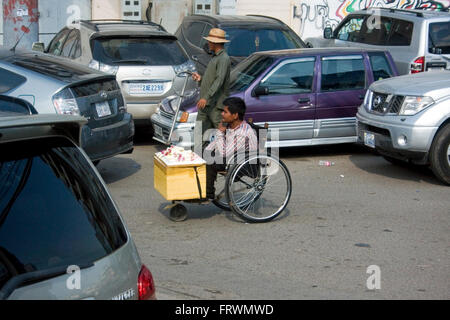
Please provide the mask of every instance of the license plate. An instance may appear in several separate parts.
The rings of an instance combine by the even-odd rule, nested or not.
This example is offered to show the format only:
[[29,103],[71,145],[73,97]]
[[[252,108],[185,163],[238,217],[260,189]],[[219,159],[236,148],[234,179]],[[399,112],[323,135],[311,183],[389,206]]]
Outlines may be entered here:
[[364,144],[369,147],[374,148],[375,148],[375,135],[373,133],[365,132],[364,133]]
[[156,135],[161,137],[163,136],[163,132],[162,128],[156,125],[154,125],[155,136]]
[[99,117],[103,117],[111,115],[111,110],[109,105],[107,101],[102,101],[104,102],[95,103],[96,109],[98,116]]
[[129,90],[128,90],[130,95],[155,95],[164,93],[165,89],[165,87],[164,83],[154,83],[150,84],[146,83],[130,83],[129,86]]

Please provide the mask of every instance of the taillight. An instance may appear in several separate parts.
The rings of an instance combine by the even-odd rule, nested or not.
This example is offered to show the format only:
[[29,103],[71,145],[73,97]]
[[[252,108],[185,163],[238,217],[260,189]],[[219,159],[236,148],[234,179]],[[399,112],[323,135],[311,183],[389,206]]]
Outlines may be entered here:
[[138,279],[138,286],[139,300],[154,300],[156,299],[155,292],[155,287],[153,277],[151,273],[145,265],[143,265],[140,272]]
[[411,65],[411,72],[412,74],[417,73],[423,72],[425,68],[425,57],[418,57]]

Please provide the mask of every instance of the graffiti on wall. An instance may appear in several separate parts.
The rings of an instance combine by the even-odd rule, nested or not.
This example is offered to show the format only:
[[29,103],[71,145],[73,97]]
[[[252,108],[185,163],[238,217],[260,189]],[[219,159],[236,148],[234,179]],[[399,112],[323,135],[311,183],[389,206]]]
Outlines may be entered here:
[[325,27],[331,27],[334,29],[349,13],[371,7],[399,8],[402,9],[422,9],[441,10],[450,7],[450,0],[318,0],[301,0],[294,8],[294,18],[300,19],[300,28],[299,33],[302,38],[321,36]]

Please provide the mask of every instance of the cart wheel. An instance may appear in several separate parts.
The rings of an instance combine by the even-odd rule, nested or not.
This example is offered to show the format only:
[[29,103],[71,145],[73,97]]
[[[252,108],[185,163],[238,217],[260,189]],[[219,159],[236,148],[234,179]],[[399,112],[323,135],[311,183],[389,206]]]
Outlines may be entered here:
[[182,222],[186,220],[187,218],[187,209],[183,205],[178,204],[174,207],[170,210],[169,219],[175,222]]

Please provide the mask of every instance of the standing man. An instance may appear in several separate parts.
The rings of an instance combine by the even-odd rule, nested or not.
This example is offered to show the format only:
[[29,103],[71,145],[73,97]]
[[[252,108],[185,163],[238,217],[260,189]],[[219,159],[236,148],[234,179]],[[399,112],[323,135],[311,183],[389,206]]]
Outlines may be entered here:
[[206,131],[213,128],[217,129],[222,119],[223,102],[229,95],[231,63],[230,59],[224,48],[225,43],[229,42],[226,38],[225,30],[214,28],[209,31],[209,36],[204,38],[208,41],[210,51],[213,52],[213,57],[209,63],[203,76],[197,73],[193,73],[192,77],[196,82],[201,82],[200,89],[200,99],[197,104],[198,113],[197,120],[202,122],[201,139],[199,136],[201,131],[195,130],[195,144],[198,146],[203,143],[203,136]]

